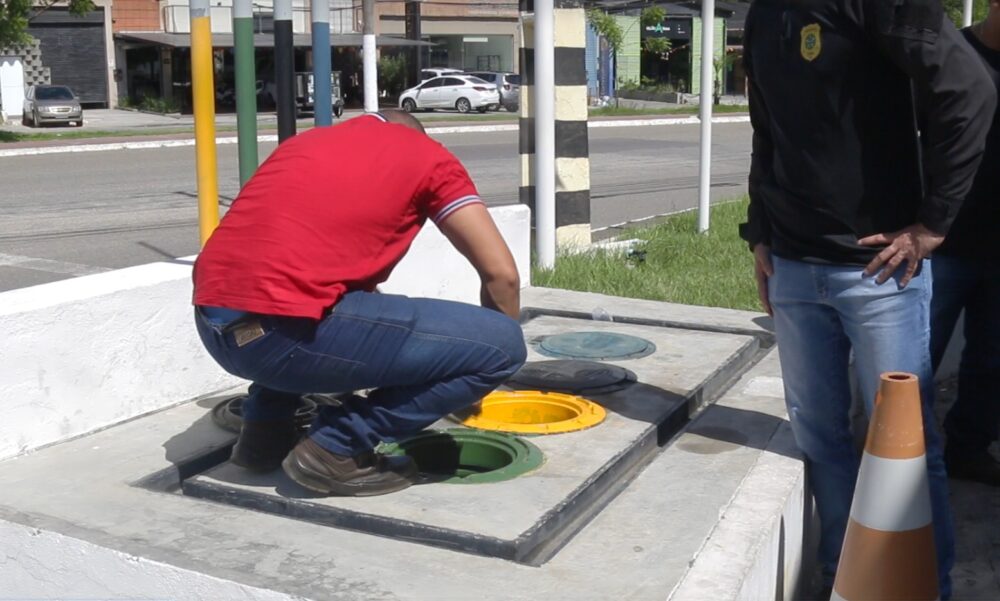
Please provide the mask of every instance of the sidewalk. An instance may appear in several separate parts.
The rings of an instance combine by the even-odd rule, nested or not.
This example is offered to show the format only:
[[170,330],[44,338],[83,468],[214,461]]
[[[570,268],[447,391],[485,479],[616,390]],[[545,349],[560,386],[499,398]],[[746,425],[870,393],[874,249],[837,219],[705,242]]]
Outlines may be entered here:
[[[952,572],[954,601],[993,601],[1000,598],[1000,527],[1000,489],[980,484],[952,479],[950,483],[952,504],[955,518],[956,540],[956,563]],[[941,420],[953,402],[956,393],[954,380],[947,380],[938,387],[938,415]],[[993,452],[1000,451],[1000,445],[994,444]]]

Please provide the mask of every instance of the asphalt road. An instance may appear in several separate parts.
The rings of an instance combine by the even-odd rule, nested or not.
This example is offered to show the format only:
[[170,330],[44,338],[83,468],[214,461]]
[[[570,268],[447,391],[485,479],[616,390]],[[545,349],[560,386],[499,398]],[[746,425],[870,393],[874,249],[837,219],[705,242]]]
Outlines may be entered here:
[[[194,148],[182,147],[0,158],[3,185],[0,189],[0,291],[197,253],[198,246]],[[694,125],[591,128],[592,227],[599,228],[689,208],[697,205],[698,127]],[[520,178],[516,132],[463,133],[438,136],[465,163],[485,199],[491,204],[516,203]],[[748,123],[714,125],[713,201],[744,194],[749,161],[750,131]],[[219,146],[221,204],[228,205],[238,190],[236,146]],[[262,157],[273,149],[273,144],[261,145]]]

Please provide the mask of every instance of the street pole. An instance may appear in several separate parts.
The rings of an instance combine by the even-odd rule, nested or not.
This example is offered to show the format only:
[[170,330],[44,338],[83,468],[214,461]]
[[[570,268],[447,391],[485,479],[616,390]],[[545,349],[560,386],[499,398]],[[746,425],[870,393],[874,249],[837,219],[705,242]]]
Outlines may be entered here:
[[555,100],[554,13],[553,0],[536,0],[534,6],[534,77],[535,101],[535,174],[536,196],[535,200],[536,222],[536,250],[539,266],[544,269],[552,269],[555,264],[556,246],[555,167]]
[[702,44],[700,118],[701,123],[700,150],[699,201],[698,230],[700,234],[708,232],[710,225],[711,158],[712,132],[712,105],[714,98],[714,60],[715,0],[702,0]]
[[258,166],[256,86],[256,74],[252,0],[234,0],[233,13],[235,85],[238,133],[238,154],[240,187],[244,186]]
[[963,13],[963,26],[968,27],[972,25],[973,19],[973,0],[964,0]]
[[281,143],[296,134],[296,112],[294,66],[293,17],[292,0],[274,0],[274,47],[278,138]]
[[200,243],[203,247],[219,222],[216,144],[215,140],[214,69],[209,0],[190,0],[192,94],[196,149],[196,170],[198,198]]
[[368,112],[378,112],[378,91],[376,49],[374,0],[363,0],[363,44],[362,49],[363,59],[364,109]]
[[331,57],[330,34],[330,0],[312,0],[311,10],[312,14],[313,83],[314,120],[316,127],[332,125]]
[[[405,37],[410,40],[420,41],[422,37],[421,30],[421,8],[420,1],[416,0],[407,0],[405,7]],[[421,82],[420,74],[422,67],[421,47],[418,44],[411,49],[410,56],[411,62],[408,74],[408,83],[407,87],[412,87],[417,85]]]

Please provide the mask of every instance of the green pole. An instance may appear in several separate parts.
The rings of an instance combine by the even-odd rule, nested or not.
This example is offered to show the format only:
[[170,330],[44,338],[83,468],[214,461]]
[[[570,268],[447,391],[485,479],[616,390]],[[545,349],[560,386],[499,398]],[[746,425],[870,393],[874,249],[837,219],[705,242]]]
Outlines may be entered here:
[[239,176],[241,188],[250,179],[258,165],[256,84],[254,34],[252,0],[234,0],[233,18],[236,104],[237,112],[239,169]]

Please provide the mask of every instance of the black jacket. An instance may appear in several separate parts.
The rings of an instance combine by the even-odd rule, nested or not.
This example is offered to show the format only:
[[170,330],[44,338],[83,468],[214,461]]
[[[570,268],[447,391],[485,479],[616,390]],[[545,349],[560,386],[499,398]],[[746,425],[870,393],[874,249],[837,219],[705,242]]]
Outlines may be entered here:
[[[1000,110],[996,110],[994,116],[980,167],[971,189],[942,246],[934,254],[946,254],[979,261],[996,261],[1000,256],[1000,246],[993,237],[1000,235]],[[962,31],[970,44],[981,57],[996,89],[1000,92],[1000,51],[987,48],[968,28]]]
[[[866,264],[879,250],[857,246],[856,239],[875,233],[895,231],[918,222],[939,233],[947,233],[978,168],[997,95],[978,57],[945,15],[939,0],[754,0],[746,19],[744,59],[750,83],[750,112],[754,130],[748,219],[740,234],[752,245],[766,242],[779,257],[822,263]],[[914,101],[923,109],[922,132],[918,137]]]

